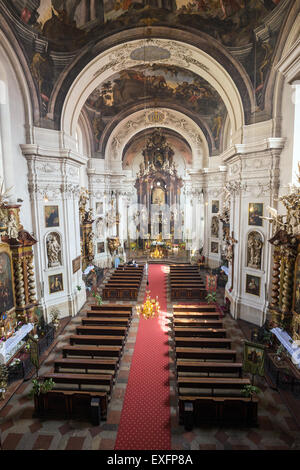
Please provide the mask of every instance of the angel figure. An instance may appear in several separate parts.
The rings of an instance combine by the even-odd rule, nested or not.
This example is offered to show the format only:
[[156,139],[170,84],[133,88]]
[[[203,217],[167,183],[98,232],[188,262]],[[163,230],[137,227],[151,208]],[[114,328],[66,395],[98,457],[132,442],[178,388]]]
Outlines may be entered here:
[[273,233],[276,233],[280,228],[281,227],[285,228],[285,224],[283,222],[283,216],[278,215],[278,211],[276,209],[269,206],[265,207],[272,217],[268,217],[262,216],[259,217],[270,222],[273,226]]

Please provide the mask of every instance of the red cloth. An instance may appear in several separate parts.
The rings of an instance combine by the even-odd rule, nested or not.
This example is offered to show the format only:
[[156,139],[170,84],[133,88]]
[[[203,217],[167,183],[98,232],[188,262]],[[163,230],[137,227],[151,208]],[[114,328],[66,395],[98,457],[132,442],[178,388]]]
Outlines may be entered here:
[[167,305],[165,288],[166,276],[163,265],[150,265],[148,275],[151,298],[158,296],[162,314],[157,318],[148,319],[140,318],[132,362],[115,446],[115,450],[171,450],[170,413],[169,364],[169,353],[166,312]]

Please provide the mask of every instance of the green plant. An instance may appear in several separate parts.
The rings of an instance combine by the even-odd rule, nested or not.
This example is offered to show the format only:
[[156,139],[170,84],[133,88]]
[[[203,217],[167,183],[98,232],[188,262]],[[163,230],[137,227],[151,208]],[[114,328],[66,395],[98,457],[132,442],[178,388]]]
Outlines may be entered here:
[[103,301],[101,296],[98,294],[94,292],[92,294],[95,299],[96,299],[97,303],[99,306],[102,305]]
[[76,287],[79,292],[81,290],[81,286],[77,285]]
[[241,392],[243,396],[248,397],[252,397],[253,394],[257,394],[261,393],[261,389],[259,387],[252,385],[246,385],[242,388]]
[[31,398],[32,397],[35,395],[39,395],[40,393],[44,394],[51,390],[52,390],[55,385],[55,383],[52,378],[42,381],[38,379],[33,379],[32,381],[33,387],[30,393]]
[[284,346],[282,345],[281,345],[277,348],[276,352],[276,356],[280,358],[281,358],[285,350]]
[[217,302],[216,301],[216,293],[215,291],[213,292],[209,292],[206,297],[206,301],[209,303]]

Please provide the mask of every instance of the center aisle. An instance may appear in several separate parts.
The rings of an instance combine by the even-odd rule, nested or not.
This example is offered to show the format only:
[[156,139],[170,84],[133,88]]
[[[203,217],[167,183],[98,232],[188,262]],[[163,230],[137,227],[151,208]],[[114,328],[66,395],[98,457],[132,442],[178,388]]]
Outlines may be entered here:
[[127,387],[115,446],[115,450],[171,450],[170,411],[169,365],[169,352],[167,328],[167,322],[166,275],[164,271],[165,265],[150,265],[148,277],[151,298],[158,296],[161,309],[160,317],[146,320],[142,317],[140,319]]

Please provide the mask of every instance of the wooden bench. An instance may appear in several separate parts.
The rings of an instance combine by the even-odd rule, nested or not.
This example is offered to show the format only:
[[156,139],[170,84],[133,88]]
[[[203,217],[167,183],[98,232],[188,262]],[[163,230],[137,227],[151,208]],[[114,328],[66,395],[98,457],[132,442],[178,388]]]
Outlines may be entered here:
[[[222,389],[223,396],[233,396],[235,390],[239,395],[243,387],[247,385],[251,385],[251,382],[249,378],[231,377],[194,377],[196,376],[189,377],[185,377],[179,376],[177,379],[177,384],[179,395],[194,395],[195,393],[199,396],[207,394],[207,390],[208,388],[211,392],[212,397],[216,390]],[[227,391],[226,395],[223,394],[226,389]],[[194,394],[194,389],[196,390]]]
[[120,358],[122,354],[122,346],[111,346],[109,345],[99,346],[77,345],[72,346],[67,346],[63,347],[62,352],[64,358],[69,356],[86,357],[92,357],[90,358],[99,357],[107,357]]
[[178,319],[184,318],[189,319],[193,318],[201,320],[205,319],[210,320],[214,319],[215,320],[219,320],[220,316],[219,312],[204,312],[206,311],[198,312],[188,312],[190,311],[183,312],[175,311],[177,312],[173,312],[173,318],[177,320]]
[[97,426],[101,423],[101,419],[106,420],[107,416],[108,400],[107,392],[78,391],[64,390],[56,389],[58,390],[52,390],[44,394],[35,395],[34,399],[35,407],[35,412],[39,417],[44,418],[48,417],[53,418],[78,419],[88,419],[93,425]]
[[103,304],[99,306],[99,305],[92,304],[91,306],[90,304],[90,309],[93,310],[101,312],[101,311],[108,312],[115,312],[115,311],[127,313],[132,313],[132,309],[133,307],[132,305],[114,304]]
[[223,325],[223,324],[222,320],[216,320],[212,319],[212,320],[207,319],[187,318],[175,318],[175,320],[172,316],[171,321],[173,322],[173,326],[176,327],[186,327],[193,328],[191,327],[200,328],[212,328],[216,329],[218,328],[222,329]]
[[56,373],[54,372],[52,373],[43,374],[42,379],[52,379],[55,383],[53,390],[60,387],[61,388],[83,391],[100,391],[108,393],[110,396],[112,389],[114,376],[110,373],[102,374],[89,374],[67,373]]
[[76,358],[78,359],[70,358],[61,358],[54,361],[54,372],[64,372],[64,370],[68,370],[70,373],[70,369],[75,369],[78,373],[79,369],[85,373],[91,373],[88,371],[92,370],[94,374],[95,373],[100,373],[103,371],[107,371],[115,375],[118,367],[119,360],[115,358],[111,359],[90,359]]
[[174,327],[173,329],[173,333],[175,337],[181,337],[179,336],[189,337],[193,336],[202,337],[207,337],[225,338],[226,336],[226,330],[222,328],[216,329],[210,328],[180,327]]
[[242,368],[243,364],[238,362],[233,363],[227,362],[220,362],[198,361],[191,361],[180,359],[178,359],[176,363],[176,369],[177,373],[185,373],[189,372],[194,374],[205,373],[209,376],[213,376],[217,373],[222,374],[231,374],[240,377],[242,376]]
[[214,312],[218,311],[217,307],[214,305],[209,304],[195,305],[193,305],[189,304],[185,305],[178,304],[173,306],[173,311],[176,312]]
[[186,431],[191,431],[194,426],[200,426],[204,424],[217,424],[236,425],[257,426],[258,402],[257,398],[231,397],[215,397],[179,396],[179,424],[184,425]]
[[96,345],[100,346],[105,345],[116,345],[123,346],[124,342],[124,336],[101,335],[85,335],[81,334],[79,335],[70,335],[69,340],[71,345],[77,344],[84,345]]
[[126,326],[114,326],[106,325],[108,326],[94,325],[81,325],[83,326],[78,326],[76,327],[76,331],[77,335],[99,335],[126,336],[128,329]]
[[220,316],[219,312],[173,312],[173,316],[174,320],[177,320],[181,318],[185,318],[190,319],[194,318],[200,320],[220,320]]
[[201,300],[205,298],[207,294],[206,290],[204,289],[205,288],[193,286],[195,287],[187,286],[185,287],[181,285],[175,286],[171,285],[171,300],[173,301],[187,299],[199,299]]
[[176,347],[175,352],[177,359],[185,359],[200,360],[198,359],[205,360],[211,360],[232,361],[232,362],[236,361],[236,351],[231,349],[213,348],[203,348],[181,347]]
[[119,311],[109,311],[101,310],[103,311],[91,310],[87,310],[85,313],[87,318],[88,317],[101,318],[106,318],[111,319],[115,317],[119,318],[120,317],[124,318],[130,321],[132,317],[132,313],[131,312]]
[[227,338],[217,338],[213,337],[209,338],[203,337],[175,337],[176,347],[207,348],[231,348],[232,341]]
[[123,326],[128,328],[130,324],[130,319],[125,317],[113,317],[115,318],[105,317],[103,318],[100,316],[93,315],[82,319],[82,325],[100,325],[106,326],[104,325],[119,326]]
[[113,299],[114,298],[117,300],[137,300],[138,292],[139,289],[137,287],[123,286],[105,286],[102,291],[103,298],[109,300]]

